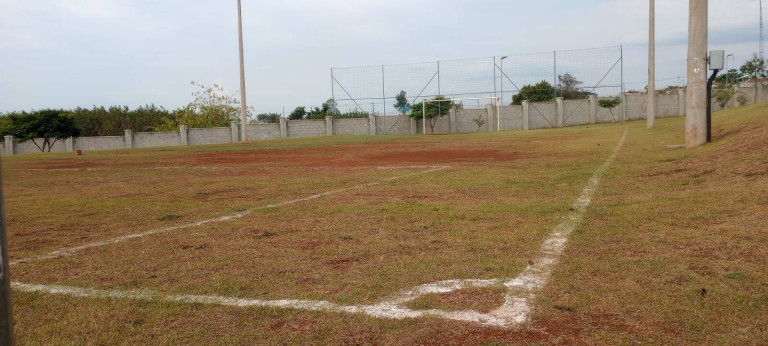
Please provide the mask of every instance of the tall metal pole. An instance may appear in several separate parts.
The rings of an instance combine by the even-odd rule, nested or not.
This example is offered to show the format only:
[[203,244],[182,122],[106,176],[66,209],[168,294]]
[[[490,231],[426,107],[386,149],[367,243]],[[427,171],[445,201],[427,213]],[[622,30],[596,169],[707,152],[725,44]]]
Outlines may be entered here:
[[381,66],[382,76],[382,100],[384,104],[383,113],[382,115],[386,115],[386,106],[387,100],[386,102],[385,84],[384,65]]
[[497,66],[496,65],[496,56],[494,56],[493,59],[493,79],[494,87],[493,85],[494,91],[494,97],[498,96],[497,94],[496,73]]
[[441,90],[441,86],[440,69],[440,61],[437,61],[437,73],[438,91],[438,95],[442,95]]
[[332,98],[335,102],[335,85],[334,79],[333,68],[331,68],[331,86]]
[[503,106],[504,102],[504,98],[503,83],[504,78],[503,61],[504,59],[508,58],[508,56],[504,56],[500,58],[500,68],[501,72],[500,87],[500,91],[501,103]]
[[707,98],[707,50],[708,28],[708,0],[689,0],[689,33],[687,70],[688,82],[688,88],[686,94],[686,122],[685,143],[688,148],[699,146],[706,143],[707,124],[706,120]]
[[553,76],[554,76],[553,80],[554,92],[554,98],[557,98],[557,84],[558,80],[557,67],[557,58],[556,51],[553,52],[554,62],[554,72]]
[[2,183],[2,179],[0,176],[0,345],[14,345],[13,321],[12,308],[10,295],[11,295],[9,268],[7,250],[5,219],[4,198]]
[[241,105],[241,142],[247,142],[247,113],[246,90],[245,82],[244,61],[243,36],[242,27],[241,0],[238,0],[238,23],[239,45],[240,76]]
[[623,45],[621,45],[620,48],[621,70],[621,98],[622,112],[621,119],[623,123],[626,119],[626,96],[624,78],[624,73],[623,50]]
[[650,10],[649,15],[649,45],[648,68],[648,79],[647,102],[647,128],[652,129],[655,125],[656,109],[655,92],[656,94],[655,79],[655,0],[649,0],[649,6]]

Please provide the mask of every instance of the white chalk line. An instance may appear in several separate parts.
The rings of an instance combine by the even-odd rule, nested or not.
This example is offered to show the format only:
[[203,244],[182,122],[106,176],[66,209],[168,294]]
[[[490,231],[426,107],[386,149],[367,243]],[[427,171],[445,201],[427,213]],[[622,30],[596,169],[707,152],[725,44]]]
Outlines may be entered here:
[[[97,298],[130,299],[240,307],[266,307],[328,312],[361,313],[377,318],[400,319],[430,316],[459,321],[476,323],[487,326],[508,327],[519,325],[527,321],[537,292],[545,286],[559,257],[563,252],[569,236],[582,220],[603,175],[615,160],[627,137],[628,130],[626,127],[623,135],[607,160],[594,172],[587,185],[572,206],[572,210],[562,218],[561,222],[553,228],[541,247],[541,256],[532,265],[528,265],[518,277],[507,279],[481,279],[447,280],[418,286],[414,288],[402,291],[376,305],[349,306],[341,305],[326,301],[310,300],[264,300],[205,295],[167,295],[148,290],[103,290],[68,286],[27,284],[15,282],[11,284],[15,290],[78,297]],[[489,287],[503,284],[507,289],[505,300],[501,307],[486,314],[475,311],[414,310],[403,306],[424,295],[446,293],[472,287]]]
[[121,243],[130,240],[181,229],[196,227],[212,223],[222,222],[242,218],[256,211],[281,207],[332,195],[355,189],[375,186],[385,182],[389,182],[417,175],[431,173],[450,168],[450,166],[403,166],[399,169],[428,169],[424,171],[386,178],[376,182],[365,183],[345,188],[338,189],[317,194],[302,198],[276,203],[254,208],[241,212],[186,224],[179,225],[121,236],[115,238],[57,250],[42,255],[34,256],[9,262],[10,266],[30,262],[71,256],[83,250]]

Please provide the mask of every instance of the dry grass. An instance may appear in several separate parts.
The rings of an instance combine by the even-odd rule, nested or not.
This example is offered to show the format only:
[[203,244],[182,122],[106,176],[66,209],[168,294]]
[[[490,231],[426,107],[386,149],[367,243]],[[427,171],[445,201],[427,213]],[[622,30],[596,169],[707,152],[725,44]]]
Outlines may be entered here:
[[[267,299],[299,298],[328,300],[343,304],[373,303],[399,290],[443,279],[514,277],[537,254],[543,237],[557,224],[596,167],[605,160],[624,129],[615,124],[554,130],[438,136],[385,136],[280,140],[222,146],[87,153],[84,158],[54,154],[3,158],[12,259],[38,255],[59,248],[201,219],[419,171],[415,169],[381,170],[377,166],[448,165],[452,168],[278,208],[260,210],[242,219],[171,232],[85,251],[72,257],[21,264],[12,268],[13,279],[21,282],[125,289],[146,288],[168,293],[210,294]],[[607,175],[583,223],[573,234],[561,264],[535,306],[533,321],[524,327],[506,330],[434,319],[391,321],[361,316],[268,309],[239,309],[192,305],[60,297],[16,292],[14,297],[21,343],[257,343],[386,344],[611,343],[765,343],[768,299],[765,220],[768,213],[768,139],[768,106],[754,106],[716,114],[716,143],[696,150],[668,150],[662,145],[682,142],[682,119],[661,119],[656,131],[644,131],[642,122],[631,123],[627,145]],[[493,310],[500,296],[497,290],[466,290],[447,295],[433,295],[414,302],[420,308]]]

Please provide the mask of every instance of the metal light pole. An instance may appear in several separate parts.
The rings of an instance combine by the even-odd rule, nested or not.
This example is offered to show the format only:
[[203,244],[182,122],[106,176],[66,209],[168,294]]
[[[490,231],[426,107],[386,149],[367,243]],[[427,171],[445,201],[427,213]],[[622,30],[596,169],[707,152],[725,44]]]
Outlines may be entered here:
[[655,94],[656,89],[655,88],[655,0],[650,0],[649,6],[650,10],[649,15],[649,46],[648,69],[648,79],[647,102],[647,128],[650,129],[654,128],[655,124],[656,109]]
[[9,269],[6,240],[5,216],[3,191],[2,186],[2,179],[0,176],[0,345],[14,345],[13,322],[12,307],[10,297],[11,293]]
[[239,44],[240,77],[241,105],[241,142],[247,142],[247,114],[246,91],[245,83],[244,60],[243,38],[242,25],[241,0],[237,0],[238,10],[238,22]]
[[706,144],[707,124],[706,108],[708,103],[707,96],[707,71],[708,9],[708,0],[689,0],[689,33],[687,70],[688,82],[688,89],[686,95],[686,124],[685,137],[686,147],[690,148]]
[[503,81],[505,77],[503,67],[503,60],[509,57],[507,56],[503,56],[500,60],[501,79],[500,82],[500,93],[502,106],[504,104],[503,83]]

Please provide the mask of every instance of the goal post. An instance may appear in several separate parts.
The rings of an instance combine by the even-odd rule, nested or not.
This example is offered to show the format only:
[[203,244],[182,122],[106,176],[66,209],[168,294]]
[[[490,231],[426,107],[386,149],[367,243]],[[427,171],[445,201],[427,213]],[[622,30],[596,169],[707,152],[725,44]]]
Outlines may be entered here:
[[427,105],[430,103],[448,102],[455,103],[460,103],[464,101],[471,101],[492,100],[496,111],[496,123],[497,127],[496,131],[500,131],[500,118],[501,102],[501,98],[497,96],[493,96],[489,97],[461,98],[432,99],[424,99],[422,102],[422,126],[423,124],[422,134],[427,135],[426,127],[427,123],[426,117],[427,109]]

